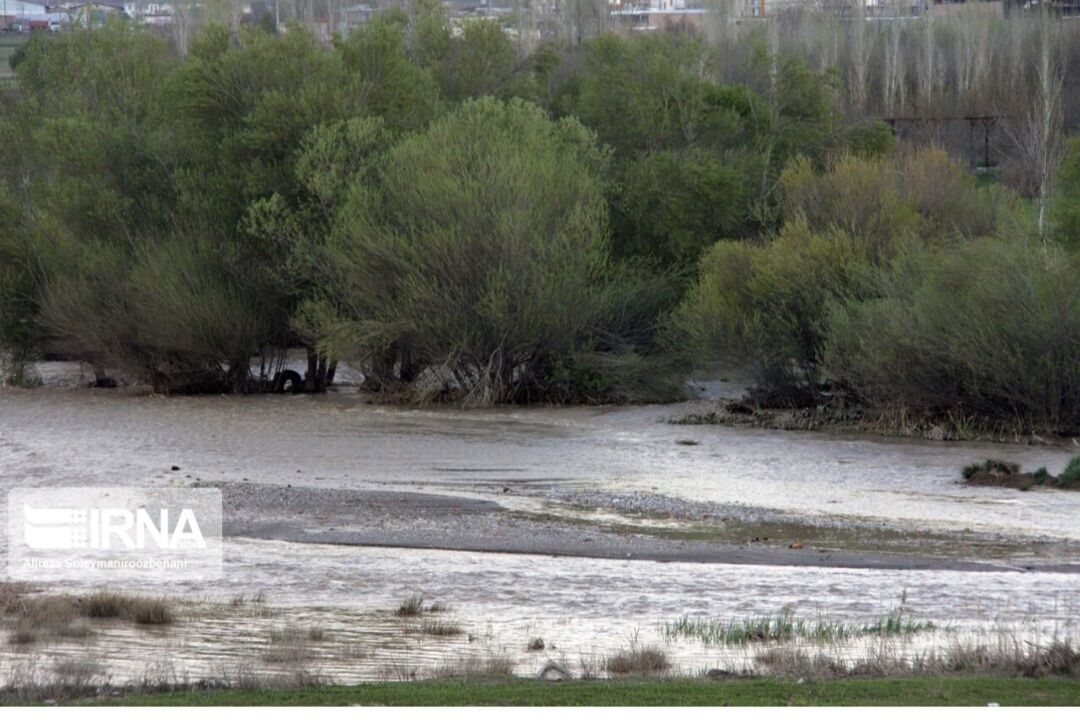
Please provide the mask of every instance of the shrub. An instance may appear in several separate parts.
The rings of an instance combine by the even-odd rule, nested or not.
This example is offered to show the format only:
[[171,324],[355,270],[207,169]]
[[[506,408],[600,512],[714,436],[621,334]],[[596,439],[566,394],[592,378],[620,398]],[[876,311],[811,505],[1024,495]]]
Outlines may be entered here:
[[119,618],[128,610],[129,598],[117,593],[106,591],[98,591],[86,598],[81,604],[82,611],[85,616],[95,618]]
[[226,247],[174,235],[156,244],[144,243],[125,253],[109,245],[82,244],[73,253],[65,269],[46,284],[40,318],[54,350],[105,366],[121,368],[134,378],[151,384],[158,390],[190,392],[247,390],[249,381],[249,360],[284,326],[284,313],[271,292],[259,293],[260,285],[242,272],[243,263],[230,258]]
[[1080,485],[1080,456],[1076,456],[1071,458],[1066,467],[1058,479],[1061,484],[1072,486],[1076,486]]
[[1003,187],[995,185],[980,188],[972,174],[943,150],[936,148],[925,148],[901,157],[898,163],[902,176],[901,185],[919,216],[919,235],[924,240],[936,243],[968,239],[997,234],[1010,234],[1019,232],[1014,226],[1019,215],[1018,199]]
[[674,329],[688,337],[701,360],[749,370],[769,404],[806,404],[818,401],[817,386],[830,382],[820,365],[831,333],[831,308],[836,304],[854,303],[873,293],[875,269],[892,265],[895,258],[909,250],[943,248],[983,234],[1003,230],[1016,201],[1002,194],[977,189],[969,176],[939,150],[927,149],[903,158],[862,157],[844,154],[824,160],[823,166],[803,157],[790,162],[779,181],[785,224],[774,238],[763,243],[719,242],[700,261],[698,279],[674,317]]
[[866,247],[840,230],[824,233],[812,233],[805,221],[797,220],[786,225],[777,238],[763,246],[742,242],[719,242],[702,258],[698,280],[674,316],[675,329],[686,335],[704,360],[750,369],[757,382],[791,403],[805,402],[818,380],[817,365],[825,340],[828,305],[833,297],[845,298],[854,294],[868,259]]
[[1050,219],[1053,226],[1055,237],[1062,245],[1073,251],[1080,251],[1080,136],[1067,141],[1065,154],[1055,181],[1055,194],[1050,206]]
[[1009,420],[1024,426],[1074,427],[1080,423],[1080,300],[1076,294],[1077,261],[1055,250],[1039,250],[1014,242],[985,240],[967,243],[946,252],[915,249],[903,255],[877,275],[874,296],[838,302],[831,313],[825,362],[830,375],[840,379],[865,400],[933,412],[960,408],[989,418]]
[[875,259],[888,259],[910,239],[936,244],[988,235],[997,231],[1016,202],[1001,190],[978,189],[972,176],[940,150],[928,148],[904,156],[875,158],[841,155],[830,160],[820,172],[805,158],[796,159],[782,173],[780,183],[784,212],[789,217],[804,216],[815,231],[837,227],[868,242]]
[[917,235],[919,218],[918,213],[902,188],[902,176],[891,159],[868,159],[851,156],[842,156],[831,163],[824,172],[818,172],[808,158],[795,159],[781,174],[780,186],[784,212],[787,218],[804,218],[812,229],[823,230],[835,227],[854,237],[868,241],[876,258],[890,256],[899,241]]
[[10,232],[23,220],[15,213],[5,213],[5,189],[0,185],[0,246],[0,386],[8,384],[25,385],[34,382],[35,378],[32,363],[36,355],[40,337],[40,328],[36,321],[37,307],[36,290],[37,284],[31,271],[33,267],[25,240]]
[[666,264],[683,264],[695,262],[704,250],[718,239],[736,236],[744,231],[749,203],[745,179],[746,171],[737,163],[712,151],[694,148],[675,151],[666,150],[644,155],[625,164],[613,202],[616,251],[620,256],[652,257]]
[[606,160],[590,133],[575,121],[550,122],[538,107],[522,102],[485,99],[471,102],[388,151],[369,185],[353,185],[321,261],[319,289],[298,320],[330,355],[359,362],[383,390],[399,383],[418,396],[450,391],[472,404],[545,399],[579,399],[588,392],[575,385],[575,376],[556,381],[552,371],[568,362],[603,377],[592,356],[629,359],[643,347],[632,332],[648,334],[654,319],[623,319],[624,312],[656,314],[628,301],[627,292],[637,293],[641,282],[611,264],[601,174]]
[[422,67],[410,56],[407,44],[407,19],[401,14],[391,11],[379,14],[346,36],[335,41],[337,49],[348,72],[356,77],[362,89],[367,110],[381,118],[393,128],[412,130],[422,127],[435,117],[438,111],[438,86],[430,70]]
[[555,103],[561,111],[575,116],[596,133],[602,142],[612,145],[621,156],[697,145],[708,148],[721,148],[743,139],[757,124],[755,95],[744,87],[722,85],[708,77],[709,49],[700,37],[689,34],[654,33],[630,38],[609,34],[589,40],[582,46],[583,66],[560,91]]

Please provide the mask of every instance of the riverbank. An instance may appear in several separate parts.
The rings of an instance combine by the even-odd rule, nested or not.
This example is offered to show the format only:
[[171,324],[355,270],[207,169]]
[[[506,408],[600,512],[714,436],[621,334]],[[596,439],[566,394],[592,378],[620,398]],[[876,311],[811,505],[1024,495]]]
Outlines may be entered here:
[[733,506],[690,504],[656,495],[572,495],[557,501],[517,492],[509,486],[465,496],[411,491],[299,487],[223,482],[199,482],[222,491],[226,536],[309,544],[406,548],[654,561],[899,570],[1012,571],[1080,572],[1077,548],[1074,542],[1040,540],[1041,557],[1023,556],[1034,546],[1033,541],[974,533],[911,532],[856,522],[806,522],[787,519],[772,512]]
[[987,419],[961,411],[954,411],[937,414],[916,413],[903,408],[877,409],[847,404],[826,404],[815,407],[771,407],[753,404],[741,397],[713,400],[690,411],[670,418],[668,422],[674,425],[714,425],[782,431],[809,431],[843,435],[873,435],[885,438],[918,439],[936,441],[1001,443],[1078,449],[1080,431],[1065,429],[1060,430],[1034,429],[1018,421]]
[[703,679],[574,681],[557,683],[520,679],[484,681],[435,681],[367,684],[354,686],[320,686],[288,689],[191,691],[150,694],[136,694],[77,701],[69,704],[123,706],[337,706],[357,705],[386,706],[843,706],[984,706],[991,703],[1008,706],[1080,706],[1080,680],[1052,678],[1045,679],[950,676],[873,679],[867,678],[814,682],[762,678],[718,681]]
[[[145,681],[190,682],[282,674],[282,629],[323,633],[303,642],[303,668],[321,681],[341,684],[398,679],[401,671],[431,678],[460,657],[507,657],[518,675],[536,675],[550,657],[577,669],[624,647],[631,638],[664,649],[677,676],[756,666],[756,654],[665,634],[669,622],[791,617],[867,626],[894,611],[940,626],[903,642],[905,652],[934,654],[971,641],[993,643],[1002,628],[1022,641],[1049,641],[1075,631],[1080,543],[1080,496],[1074,492],[962,486],[956,483],[963,466],[992,458],[1059,472],[1072,455],[1047,447],[932,442],[741,429],[720,426],[674,427],[665,421],[689,406],[455,409],[381,406],[363,395],[162,397],[133,395],[129,391],[43,388],[0,392],[0,493],[22,487],[215,487],[224,494],[224,577],[163,588],[134,574],[113,573],[99,585],[133,595],[184,599],[167,631],[169,646],[127,621],[90,622],[96,636],[11,647],[0,658],[0,682],[29,677],[47,682],[91,673],[100,686],[123,691]],[[416,594],[451,611],[417,621],[395,615],[399,603]],[[57,581],[54,593],[86,593],[76,582]],[[857,643],[857,657],[871,657],[868,640]],[[547,649],[527,648],[538,637]]]

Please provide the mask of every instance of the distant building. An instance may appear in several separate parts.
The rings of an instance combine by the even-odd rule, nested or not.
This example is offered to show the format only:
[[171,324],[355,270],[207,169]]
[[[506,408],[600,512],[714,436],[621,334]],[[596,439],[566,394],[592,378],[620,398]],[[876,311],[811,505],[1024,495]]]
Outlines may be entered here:
[[706,11],[701,7],[690,7],[686,0],[642,0],[627,2],[620,0],[614,0],[609,3],[611,20],[620,28],[632,31],[651,31],[683,27],[700,28]]
[[21,0],[0,0],[0,29],[12,29],[24,32],[39,30],[59,31],[67,18],[59,13],[49,12],[50,8],[46,4]]
[[143,0],[128,0],[123,3],[123,9],[126,15],[136,21],[144,24],[161,26],[171,24],[174,13],[174,4],[166,2],[150,2]]
[[371,5],[365,4],[357,4],[341,8],[337,13],[338,21],[342,32],[347,33],[369,22],[376,12],[376,8]]
[[1061,17],[1080,18],[1080,0],[1004,0],[1004,16],[1009,17],[1027,12],[1037,12],[1047,8],[1051,14]]
[[91,2],[71,6],[66,12],[73,22],[85,26],[98,27],[110,19],[128,17],[122,4],[118,4],[99,2]]
[[0,17],[9,18],[18,18],[33,15],[43,15],[48,13],[48,7],[45,3],[27,2],[23,0],[0,0]]
[[[845,14],[851,11],[851,5],[847,3],[826,2],[825,0],[743,0],[741,13],[745,17],[768,17],[791,10],[815,9],[824,10]],[[941,0],[863,0],[866,17],[873,18],[914,17],[926,13],[929,5]],[[964,0],[948,0],[952,2],[961,2]]]
[[171,3],[159,2],[150,2],[139,0],[128,0],[122,3],[122,8],[126,14],[133,18],[146,15],[171,15],[173,11],[173,6]]
[[26,2],[22,0],[0,0],[0,30],[9,28],[22,29],[30,18],[39,18],[47,15],[48,9],[44,3]]

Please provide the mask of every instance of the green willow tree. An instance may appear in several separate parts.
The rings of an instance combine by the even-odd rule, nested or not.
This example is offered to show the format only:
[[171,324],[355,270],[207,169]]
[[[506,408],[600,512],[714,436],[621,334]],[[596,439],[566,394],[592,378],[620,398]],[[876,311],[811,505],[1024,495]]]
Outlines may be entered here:
[[626,320],[616,323],[617,312],[633,309],[625,298],[656,282],[622,276],[611,262],[602,176],[607,160],[591,133],[572,118],[552,123],[539,107],[519,100],[504,102],[489,98],[470,102],[385,153],[370,175],[347,190],[321,265],[323,279],[318,293],[302,312],[303,321],[330,354],[360,364],[382,389],[403,384],[411,395],[455,394],[469,404],[630,396],[631,389],[614,390],[611,379],[600,374],[598,363],[636,353]]

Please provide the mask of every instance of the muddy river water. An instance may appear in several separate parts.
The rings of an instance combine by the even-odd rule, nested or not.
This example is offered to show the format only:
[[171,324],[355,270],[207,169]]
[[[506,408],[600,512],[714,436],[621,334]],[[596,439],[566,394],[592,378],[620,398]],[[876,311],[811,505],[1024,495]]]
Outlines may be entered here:
[[[326,634],[305,656],[320,673],[341,681],[421,674],[451,656],[509,654],[522,674],[532,673],[553,657],[574,666],[633,640],[661,643],[684,672],[724,666],[748,655],[663,636],[663,625],[682,616],[712,618],[774,615],[780,611],[869,623],[902,606],[907,616],[935,621],[939,628],[904,645],[927,648],[944,639],[1005,629],[1017,636],[1046,638],[1073,632],[1079,621],[1080,493],[966,488],[955,484],[961,465],[990,457],[1007,458],[1029,468],[1062,469],[1074,448],[965,444],[669,424],[666,420],[701,403],[656,407],[462,410],[393,408],[373,404],[361,395],[166,398],[115,391],[43,388],[0,392],[0,495],[15,487],[232,485],[421,493],[498,503],[500,515],[559,517],[570,508],[579,524],[640,518],[640,501],[648,503],[653,525],[679,529],[685,511],[713,510],[754,521],[887,531],[894,538],[981,536],[1012,541],[1009,557],[993,570],[844,568],[703,562],[534,554],[398,545],[387,523],[386,546],[348,546],[293,537],[284,529],[227,537],[223,579],[171,587],[197,627],[174,626],[164,635],[116,625],[97,638],[27,647],[0,642],[0,674],[69,657],[94,657],[116,683],[144,676],[149,665],[189,677],[260,660],[271,630],[285,622],[316,623]],[[460,637],[431,637],[391,614],[398,602],[414,592],[447,605]],[[274,616],[220,603],[254,597],[276,610]],[[1059,566],[1029,572],[1016,562],[1040,562],[1046,546]],[[525,644],[536,636],[548,643],[543,652],[526,652]],[[141,585],[118,576],[109,587],[135,590]]]

